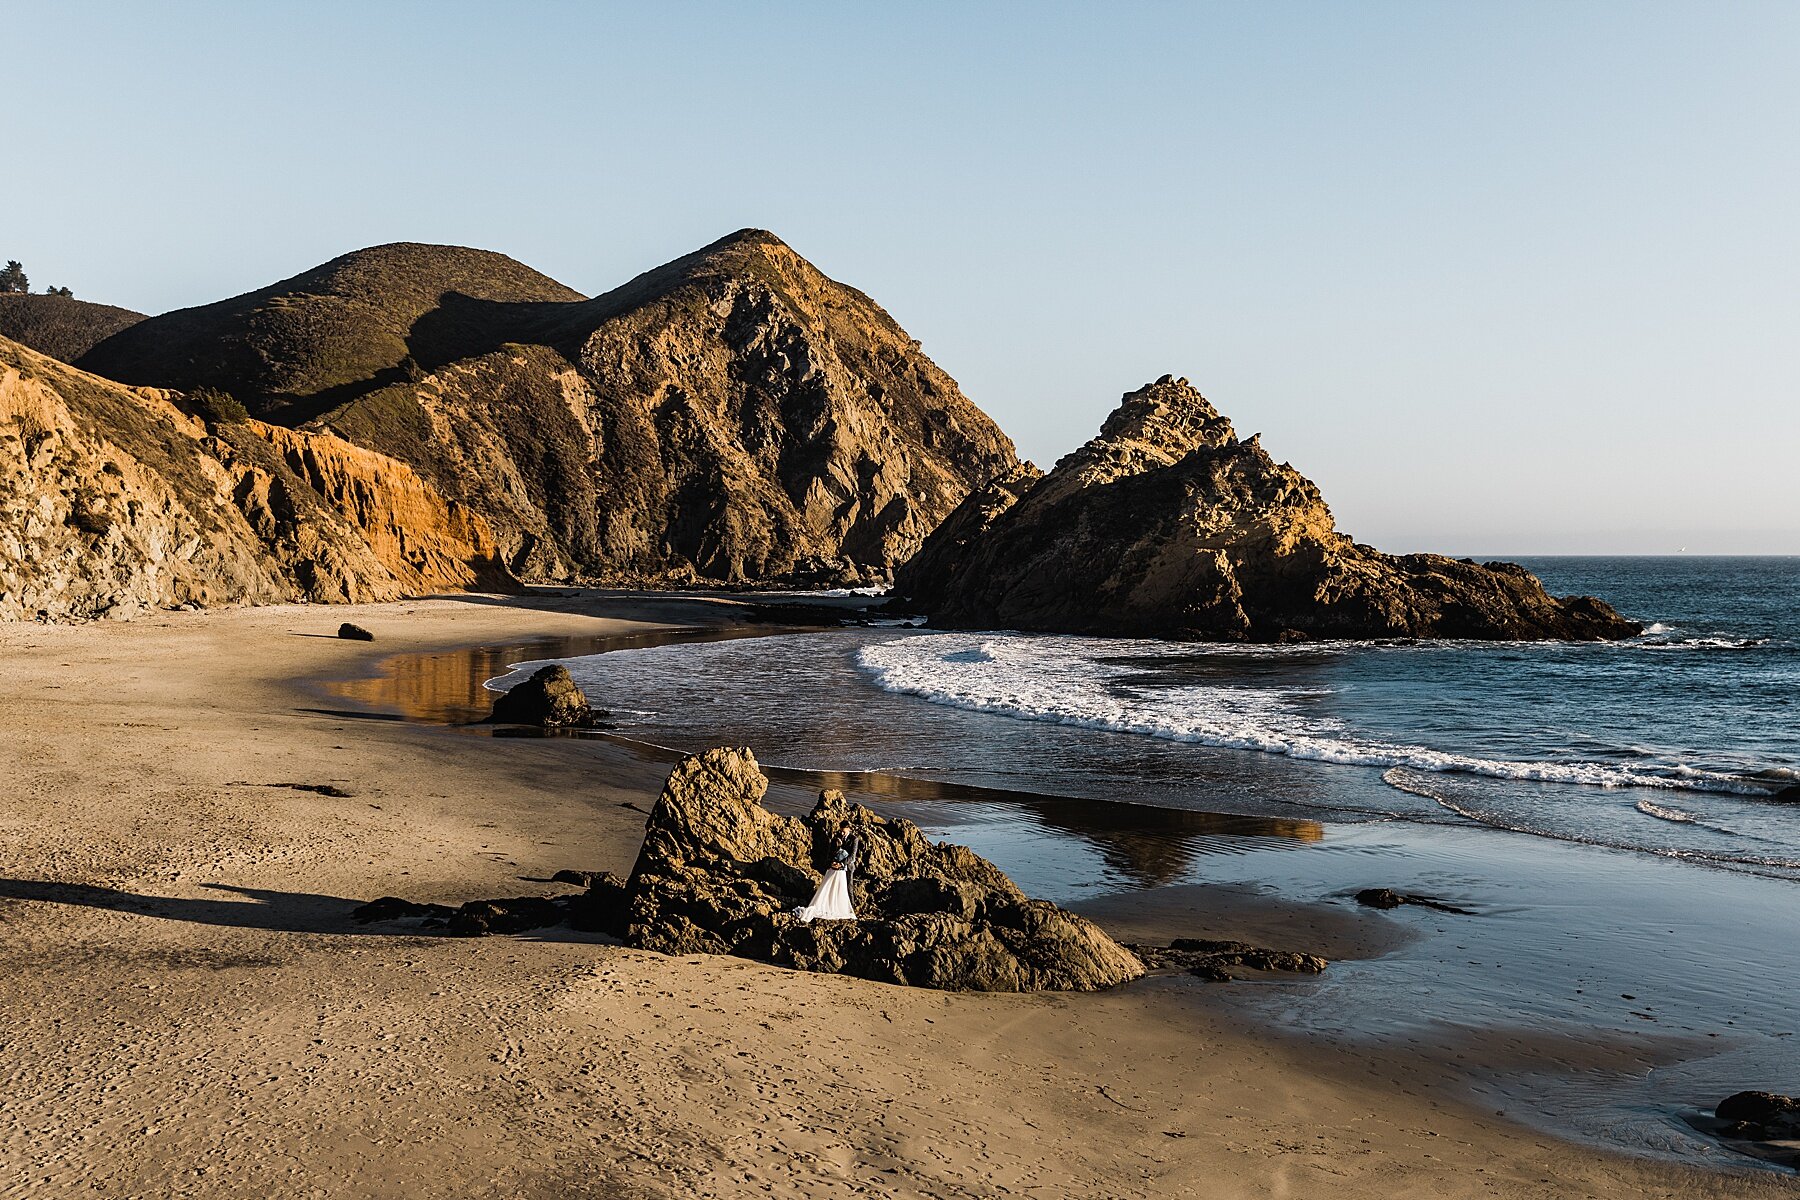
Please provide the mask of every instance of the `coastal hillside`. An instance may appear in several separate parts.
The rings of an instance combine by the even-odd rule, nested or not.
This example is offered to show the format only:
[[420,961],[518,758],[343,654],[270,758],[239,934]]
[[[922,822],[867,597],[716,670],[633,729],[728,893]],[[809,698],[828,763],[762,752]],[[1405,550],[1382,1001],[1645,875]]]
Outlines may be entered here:
[[63,362],[72,363],[101,341],[146,319],[144,315],[130,310],[54,294],[0,294],[0,335]]
[[255,416],[292,426],[371,389],[489,346],[487,339],[504,335],[508,320],[530,312],[533,304],[581,300],[582,295],[502,254],[453,246],[395,243],[350,253],[301,274],[244,295],[151,318],[93,347],[75,365],[124,383],[184,390],[207,387],[230,393]]
[[467,587],[503,588],[512,582],[495,557],[491,535],[480,517],[441,497],[404,464],[323,433],[292,431],[248,419],[217,397],[126,387],[68,366],[0,337],[0,619],[75,619],[128,616],[158,606],[282,601],[363,602]]
[[364,251],[237,300],[155,318],[95,348],[81,365],[124,381],[159,386],[221,388],[270,421],[334,433],[410,464],[442,493],[487,518],[506,564],[521,577],[548,580],[858,583],[883,581],[968,494],[1018,463],[1012,444],[872,299],[827,277],[769,232],[746,229],[589,300],[499,255],[450,247],[399,246]]
[[1241,441],[1226,418],[1186,381],[1166,377],[1125,396],[1097,435],[1040,479],[1020,472],[970,497],[896,577],[896,591],[942,626],[1253,641],[1398,637],[1590,640],[1631,636],[1641,628],[1593,597],[1555,598],[1525,569],[1509,563],[1480,564],[1433,554],[1387,555],[1341,534],[1317,487],[1287,464],[1274,461],[1255,436]]

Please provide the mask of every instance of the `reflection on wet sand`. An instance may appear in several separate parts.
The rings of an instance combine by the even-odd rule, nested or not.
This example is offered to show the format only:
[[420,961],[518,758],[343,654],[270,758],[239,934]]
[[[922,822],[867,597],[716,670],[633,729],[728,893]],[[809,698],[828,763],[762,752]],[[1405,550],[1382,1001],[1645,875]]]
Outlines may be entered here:
[[883,808],[931,826],[1018,821],[1024,817],[1045,832],[1077,838],[1095,848],[1108,868],[1136,887],[1163,886],[1188,877],[1198,859],[1207,854],[1238,852],[1247,838],[1317,842],[1324,838],[1324,827],[1316,821],[1231,814],[997,789],[870,772],[825,772],[772,768],[770,776],[885,801]]
[[720,641],[764,634],[766,630],[741,627],[662,629],[624,635],[577,637],[544,637],[507,644],[394,656],[378,664],[378,674],[360,679],[328,681],[325,685],[330,693],[371,711],[394,714],[423,723],[462,724],[485,720],[492,708],[493,694],[484,688],[486,681],[507,674],[513,663],[546,659],[563,659],[618,650],[684,642]]
[[[1261,845],[1302,844],[1322,841],[1325,828],[1317,821],[1231,814],[1005,790],[874,772],[811,771],[774,766],[764,768],[774,781],[804,792],[833,788],[874,801],[876,807],[932,828],[974,824],[1020,826],[1093,851],[1120,883],[1139,888],[1162,886],[1191,876],[1195,863],[1205,855],[1240,852],[1250,839],[1267,839]],[[429,723],[471,724],[487,717],[493,695],[482,686],[520,662],[559,659],[682,642],[713,641],[766,635],[770,628],[737,628],[661,630],[623,636],[538,638],[511,644],[396,656],[381,662],[374,677],[328,683],[331,694],[369,713]],[[674,760],[679,752],[598,730],[578,735],[626,745],[652,760]],[[792,806],[772,798],[772,807]]]

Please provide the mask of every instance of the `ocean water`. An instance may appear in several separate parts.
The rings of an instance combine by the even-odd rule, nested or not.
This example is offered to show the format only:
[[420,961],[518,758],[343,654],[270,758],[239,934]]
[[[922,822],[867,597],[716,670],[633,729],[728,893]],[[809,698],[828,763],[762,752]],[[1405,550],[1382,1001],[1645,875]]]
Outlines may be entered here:
[[[1800,558],[1545,558],[1525,561],[1557,594],[1596,593],[1648,626],[1643,636],[1618,644],[1397,643],[1254,647],[873,627],[745,637],[723,634],[562,660],[627,737],[686,752],[720,744],[751,745],[764,764],[841,774],[833,780],[991,858],[1031,892],[1064,902],[1134,903],[1134,897],[1216,883],[1317,904],[1403,928],[1414,939],[1374,960],[1335,963],[1323,976],[1204,993],[1278,1027],[1336,1040],[1375,1042],[1465,1068],[1468,1094],[1544,1130],[1645,1153],[1732,1165],[1741,1161],[1687,1124],[1733,1090],[1799,1088],[1800,804],[1781,793],[1800,781]],[[1435,894],[1472,909],[1472,916],[1361,910],[1350,897],[1370,885]],[[539,664],[532,661],[487,684],[502,689]]]
[[572,660],[570,670],[631,736],[684,750],[730,741],[753,745],[765,762],[794,767],[913,774],[997,788],[1267,816],[1473,824],[1527,836],[1626,849],[1728,869],[1800,877],[1800,802],[1782,791],[1800,787],[1800,558],[1675,558],[1526,559],[1554,592],[1599,594],[1648,626],[1643,637],[1612,644],[1438,642],[1259,646],[866,628],[646,648]]

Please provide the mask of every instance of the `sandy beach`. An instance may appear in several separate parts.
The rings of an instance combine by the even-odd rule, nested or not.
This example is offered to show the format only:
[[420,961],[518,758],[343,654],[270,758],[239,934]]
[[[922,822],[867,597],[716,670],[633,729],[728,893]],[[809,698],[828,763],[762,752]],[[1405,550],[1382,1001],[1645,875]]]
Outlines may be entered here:
[[[560,928],[508,939],[401,936],[349,920],[353,905],[388,894],[439,902],[552,892],[559,868],[628,870],[666,767],[607,740],[505,739],[358,712],[323,682],[370,675],[385,658],[545,637],[595,637],[730,617],[706,601],[471,597],[354,607],[291,606],[159,614],[129,623],[0,625],[8,747],[0,803],[0,1197],[494,1197],[1793,1196],[1794,1178],[1765,1172],[1711,1173],[1567,1144],[1464,1103],[1445,1072],[1422,1059],[1281,1038],[1194,998],[1197,981],[1152,979],[1100,995],[952,995],[793,972],[730,958],[667,958]],[[1357,952],[1355,934],[1303,909],[1242,912],[1231,931],[1322,940],[1328,952]],[[1157,914],[1096,914],[1125,936],[1155,933]],[[375,632],[372,645],[329,636],[346,619]]]

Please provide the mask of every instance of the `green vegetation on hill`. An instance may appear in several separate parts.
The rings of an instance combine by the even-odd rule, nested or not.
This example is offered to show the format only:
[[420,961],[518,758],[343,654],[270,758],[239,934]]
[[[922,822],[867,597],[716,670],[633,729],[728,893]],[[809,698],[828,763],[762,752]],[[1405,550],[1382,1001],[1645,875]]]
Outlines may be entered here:
[[239,397],[253,413],[292,425],[366,392],[416,376],[425,369],[490,347],[495,325],[529,320],[536,305],[580,301],[582,295],[503,255],[459,247],[398,243],[354,252],[278,284],[213,304],[164,314],[93,347],[79,366],[126,383],[177,388],[215,387]]
[[121,308],[82,301],[60,294],[0,294],[0,335],[64,362],[72,362],[101,341],[144,320],[145,315]]

